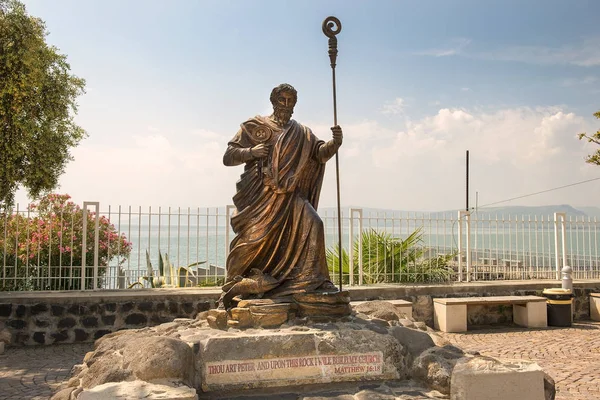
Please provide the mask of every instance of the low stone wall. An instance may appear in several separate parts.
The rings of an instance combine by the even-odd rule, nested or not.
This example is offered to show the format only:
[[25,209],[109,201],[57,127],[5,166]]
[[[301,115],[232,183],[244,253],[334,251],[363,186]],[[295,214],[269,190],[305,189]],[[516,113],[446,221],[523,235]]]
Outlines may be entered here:
[[197,313],[216,307],[213,298],[189,293],[177,293],[171,294],[167,291],[152,292],[145,291],[133,291],[127,295],[112,292],[97,292],[92,294],[77,292],[45,293],[13,293],[13,297],[0,296],[0,331],[10,334],[10,345],[28,345],[81,342],[91,342],[106,334],[123,329],[151,326],[171,321],[176,318],[194,318]]
[[[112,291],[68,292],[0,292],[0,341],[9,341],[10,345],[36,345],[60,343],[91,342],[108,333],[124,329],[152,326],[171,321],[176,318],[194,318],[197,313],[214,307],[220,293],[220,289],[147,289]],[[393,284],[359,287],[348,287],[352,301],[383,299],[403,299],[413,303],[413,317],[433,327],[433,298],[456,297],[521,295],[541,295],[544,288],[560,287],[560,281],[505,281],[480,283],[459,283],[439,285],[399,285]],[[512,306],[468,306],[468,325],[507,323],[512,321]],[[575,282],[574,287],[574,319],[589,319],[589,293],[600,292],[600,280]]]

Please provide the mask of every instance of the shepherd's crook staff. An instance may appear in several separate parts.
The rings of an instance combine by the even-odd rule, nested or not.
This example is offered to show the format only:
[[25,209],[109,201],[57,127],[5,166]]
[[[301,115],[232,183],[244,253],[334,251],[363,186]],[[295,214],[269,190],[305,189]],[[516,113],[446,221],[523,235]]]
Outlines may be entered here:
[[[336,87],[336,77],[335,72],[337,53],[337,39],[335,36],[340,33],[342,27],[339,19],[333,16],[329,16],[323,21],[322,26],[323,33],[329,38],[329,48],[328,52],[330,60],[330,64],[332,69],[333,93],[334,127],[338,125],[337,118]],[[338,244],[339,266],[339,290],[342,291],[342,253],[341,230],[342,226],[341,219],[340,190],[339,161],[338,150],[335,155],[336,165],[337,202],[338,226]]]

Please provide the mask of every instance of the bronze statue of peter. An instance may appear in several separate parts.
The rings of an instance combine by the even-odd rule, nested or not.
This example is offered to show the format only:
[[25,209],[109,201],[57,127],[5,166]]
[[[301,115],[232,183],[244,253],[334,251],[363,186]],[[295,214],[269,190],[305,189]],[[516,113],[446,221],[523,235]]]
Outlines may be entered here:
[[324,175],[325,163],[336,153],[343,140],[342,129],[338,126],[331,127],[333,139],[326,142],[318,139],[309,128],[291,119],[297,100],[297,92],[290,84],[281,84],[272,90],[270,98],[274,112],[269,116],[257,116],[242,123],[240,129],[229,143],[223,158],[225,166],[245,165],[233,201],[237,209],[230,222],[236,235],[231,244],[227,262],[227,278],[223,287],[224,295],[230,290],[229,302],[234,294],[245,299],[251,297],[276,298],[298,293],[329,292],[337,290],[330,280],[326,259],[323,223],[316,211]]

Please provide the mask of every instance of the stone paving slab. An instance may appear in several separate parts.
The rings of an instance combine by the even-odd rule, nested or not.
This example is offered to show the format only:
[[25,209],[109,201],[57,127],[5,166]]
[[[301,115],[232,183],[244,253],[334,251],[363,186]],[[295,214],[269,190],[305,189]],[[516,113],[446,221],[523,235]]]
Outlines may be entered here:
[[[557,400],[583,400],[600,399],[600,322],[578,321],[570,328],[557,328],[531,329],[508,326],[499,326],[481,329],[477,328],[463,333],[441,333],[447,340],[468,350],[495,357],[525,359],[536,361],[555,379],[557,386]],[[7,348],[4,354],[0,355],[0,400],[15,399],[48,399],[58,386],[69,379],[72,366],[81,362],[86,352],[92,350],[92,343],[72,344]],[[328,396],[323,398],[336,398]]]

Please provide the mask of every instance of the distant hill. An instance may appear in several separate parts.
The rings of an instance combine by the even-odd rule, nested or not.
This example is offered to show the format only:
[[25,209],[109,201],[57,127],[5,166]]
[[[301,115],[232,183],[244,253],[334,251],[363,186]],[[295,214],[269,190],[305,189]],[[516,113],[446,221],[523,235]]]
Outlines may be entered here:
[[598,207],[593,207],[587,206],[589,207],[577,207],[577,209],[582,211],[583,212],[588,216],[592,218],[595,217],[599,219],[600,219],[600,208]]
[[[506,216],[510,215],[515,216],[538,216],[553,217],[554,212],[563,212],[572,217],[595,217],[600,218],[600,208],[596,207],[576,207],[564,204],[562,205],[532,206],[515,206],[497,207],[481,208],[476,211],[472,209],[472,213],[482,217],[502,215]],[[432,212],[382,209],[354,206],[351,208],[358,208],[363,210],[363,217],[373,216],[388,217],[401,215],[404,217],[408,215],[412,218],[428,217],[435,218],[456,218],[458,210],[451,210]],[[324,207],[319,209],[319,213],[323,214],[326,213],[331,216],[335,215],[336,211],[336,207]],[[342,207],[342,213],[346,216],[350,207]]]

